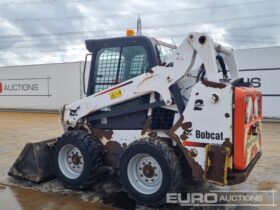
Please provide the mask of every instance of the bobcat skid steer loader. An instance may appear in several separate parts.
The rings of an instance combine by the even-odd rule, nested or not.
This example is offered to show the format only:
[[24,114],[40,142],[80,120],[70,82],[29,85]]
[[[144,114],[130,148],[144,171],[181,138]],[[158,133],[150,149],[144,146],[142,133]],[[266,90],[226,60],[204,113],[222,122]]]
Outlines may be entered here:
[[67,187],[74,189],[84,189],[94,184],[99,169],[104,166],[113,168],[118,171],[120,181],[126,191],[136,202],[148,205],[159,205],[165,202],[166,194],[177,190],[182,180],[206,181],[221,185],[233,185],[244,181],[261,155],[261,142],[262,96],[261,92],[251,87],[250,83],[246,83],[239,77],[233,50],[216,43],[205,33],[190,33],[178,48],[155,39],[142,36],[134,36],[86,41],[86,46],[92,57],[86,97],[63,107],[61,118],[65,133],[56,139],[27,145],[10,171],[10,175],[40,182],[55,176]]

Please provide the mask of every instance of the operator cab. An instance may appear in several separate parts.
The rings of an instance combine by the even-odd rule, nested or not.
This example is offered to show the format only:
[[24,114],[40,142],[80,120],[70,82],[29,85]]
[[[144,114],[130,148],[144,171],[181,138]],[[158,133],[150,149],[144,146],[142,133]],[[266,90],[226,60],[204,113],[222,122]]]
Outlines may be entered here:
[[[86,55],[92,55],[90,69],[87,92],[85,94],[88,96],[92,95],[118,84],[142,74],[146,72],[153,67],[161,64],[171,55],[177,46],[144,36],[132,36],[130,37],[122,37],[105,39],[91,40],[86,40],[86,48],[91,54]],[[144,110],[128,114],[125,117],[121,116],[107,116],[106,113],[116,113],[119,111],[137,107],[150,103],[151,98],[151,94],[148,94],[119,104],[104,108],[99,111],[95,112],[90,121],[91,125],[96,128],[107,129],[142,129],[147,119],[148,110]],[[175,111],[166,109],[160,107],[152,108],[152,128],[157,129],[169,129],[173,123]],[[96,119],[98,115],[103,115],[105,120]]]
[[151,38],[144,36],[135,36],[131,37],[122,37],[105,39],[91,40],[86,40],[86,48],[93,56],[91,61],[91,65],[88,86],[86,94],[88,96],[96,93],[122,82],[135,77],[146,72],[151,68],[164,62],[172,52],[176,49],[175,45],[170,44]]

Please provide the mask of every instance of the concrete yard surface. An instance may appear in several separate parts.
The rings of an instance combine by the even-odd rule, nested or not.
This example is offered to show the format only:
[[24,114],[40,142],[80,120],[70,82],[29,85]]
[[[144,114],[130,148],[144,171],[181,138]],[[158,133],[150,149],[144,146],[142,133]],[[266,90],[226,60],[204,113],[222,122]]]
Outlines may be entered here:
[[[27,142],[36,142],[59,136],[64,132],[60,123],[58,114],[32,113],[8,112],[0,112],[0,130],[1,134],[0,145],[0,209],[23,210],[35,209],[54,210],[111,209],[145,209],[145,207],[136,205],[134,201],[130,199],[119,184],[117,175],[111,175],[109,171],[104,170],[102,175],[94,186],[90,189],[86,191],[74,191],[64,188],[60,182],[55,179],[45,183],[37,184],[9,177],[7,174],[10,167],[16,159]],[[206,184],[194,186],[187,186],[184,191],[188,190],[192,192],[207,192],[210,190],[223,190],[233,192],[240,191],[255,192],[262,191],[267,194],[265,199],[265,203],[270,204],[275,204],[275,206],[254,206],[238,207],[234,206],[222,207],[218,209],[280,209],[280,169],[279,165],[280,153],[280,123],[263,123],[263,135],[262,148],[263,154],[248,178],[244,183],[232,186],[223,187],[211,184]],[[189,208],[176,205],[164,205],[160,209],[184,209]],[[218,207],[198,207],[190,209],[217,209]]]

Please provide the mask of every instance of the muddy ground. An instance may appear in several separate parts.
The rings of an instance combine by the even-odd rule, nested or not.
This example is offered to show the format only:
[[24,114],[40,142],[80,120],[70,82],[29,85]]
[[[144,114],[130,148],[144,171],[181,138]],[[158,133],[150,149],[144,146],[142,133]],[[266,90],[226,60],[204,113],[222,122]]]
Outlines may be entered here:
[[[116,175],[112,177],[109,173],[105,171],[97,184],[92,189],[82,192],[67,190],[55,179],[51,181],[39,185],[32,183],[8,177],[7,175],[9,168],[13,163],[24,146],[28,142],[34,142],[51,138],[61,135],[63,132],[59,122],[59,116],[55,114],[21,113],[7,112],[0,112],[0,132],[1,136],[0,143],[0,209],[23,210],[35,209],[54,210],[110,209],[143,209],[146,207],[136,206],[133,200],[129,199],[126,193],[122,191]],[[210,184],[206,184],[194,186],[185,186],[183,192],[190,191],[195,192],[202,191],[206,192],[212,190],[249,191],[264,191],[265,197],[264,203],[272,203],[274,193],[274,202],[279,205],[275,207],[263,206],[240,207],[235,206],[223,208],[224,207],[195,207],[190,209],[280,209],[280,198],[279,194],[280,188],[280,123],[263,123],[263,155],[251,173],[246,182],[234,186],[226,187],[221,187]],[[176,205],[165,205],[160,209],[174,209],[187,208]],[[255,194],[250,192],[246,194]],[[273,193],[272,190],[277,191]]]

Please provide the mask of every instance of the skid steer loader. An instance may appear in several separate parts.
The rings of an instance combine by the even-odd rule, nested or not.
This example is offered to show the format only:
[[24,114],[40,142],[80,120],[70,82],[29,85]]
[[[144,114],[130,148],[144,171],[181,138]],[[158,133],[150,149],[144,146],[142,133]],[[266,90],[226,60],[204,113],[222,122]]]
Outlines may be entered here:
[[182,180],[206,181],[221,185],[231,185],[243,182],[247,177],[261,155],[261,144],[262,94],[239,77],[233,50],[216,43],[205,33],[190,33],[178,48],[155,39],[142,36],[124,37],[86,41],[86,47],[92,56],[86,97],[63,107],[61,119],[65,133],[56,139],[28,145],[10,170],[10,175],[40,182],[55,176],[67,187],[74,189],[85,189],[94,184],[99,169],[104,166],[111,167],[118,171],[120,181],[126,191],[136,202],[148,205],[159,205],[165,202],[166,194],[177,190]]

